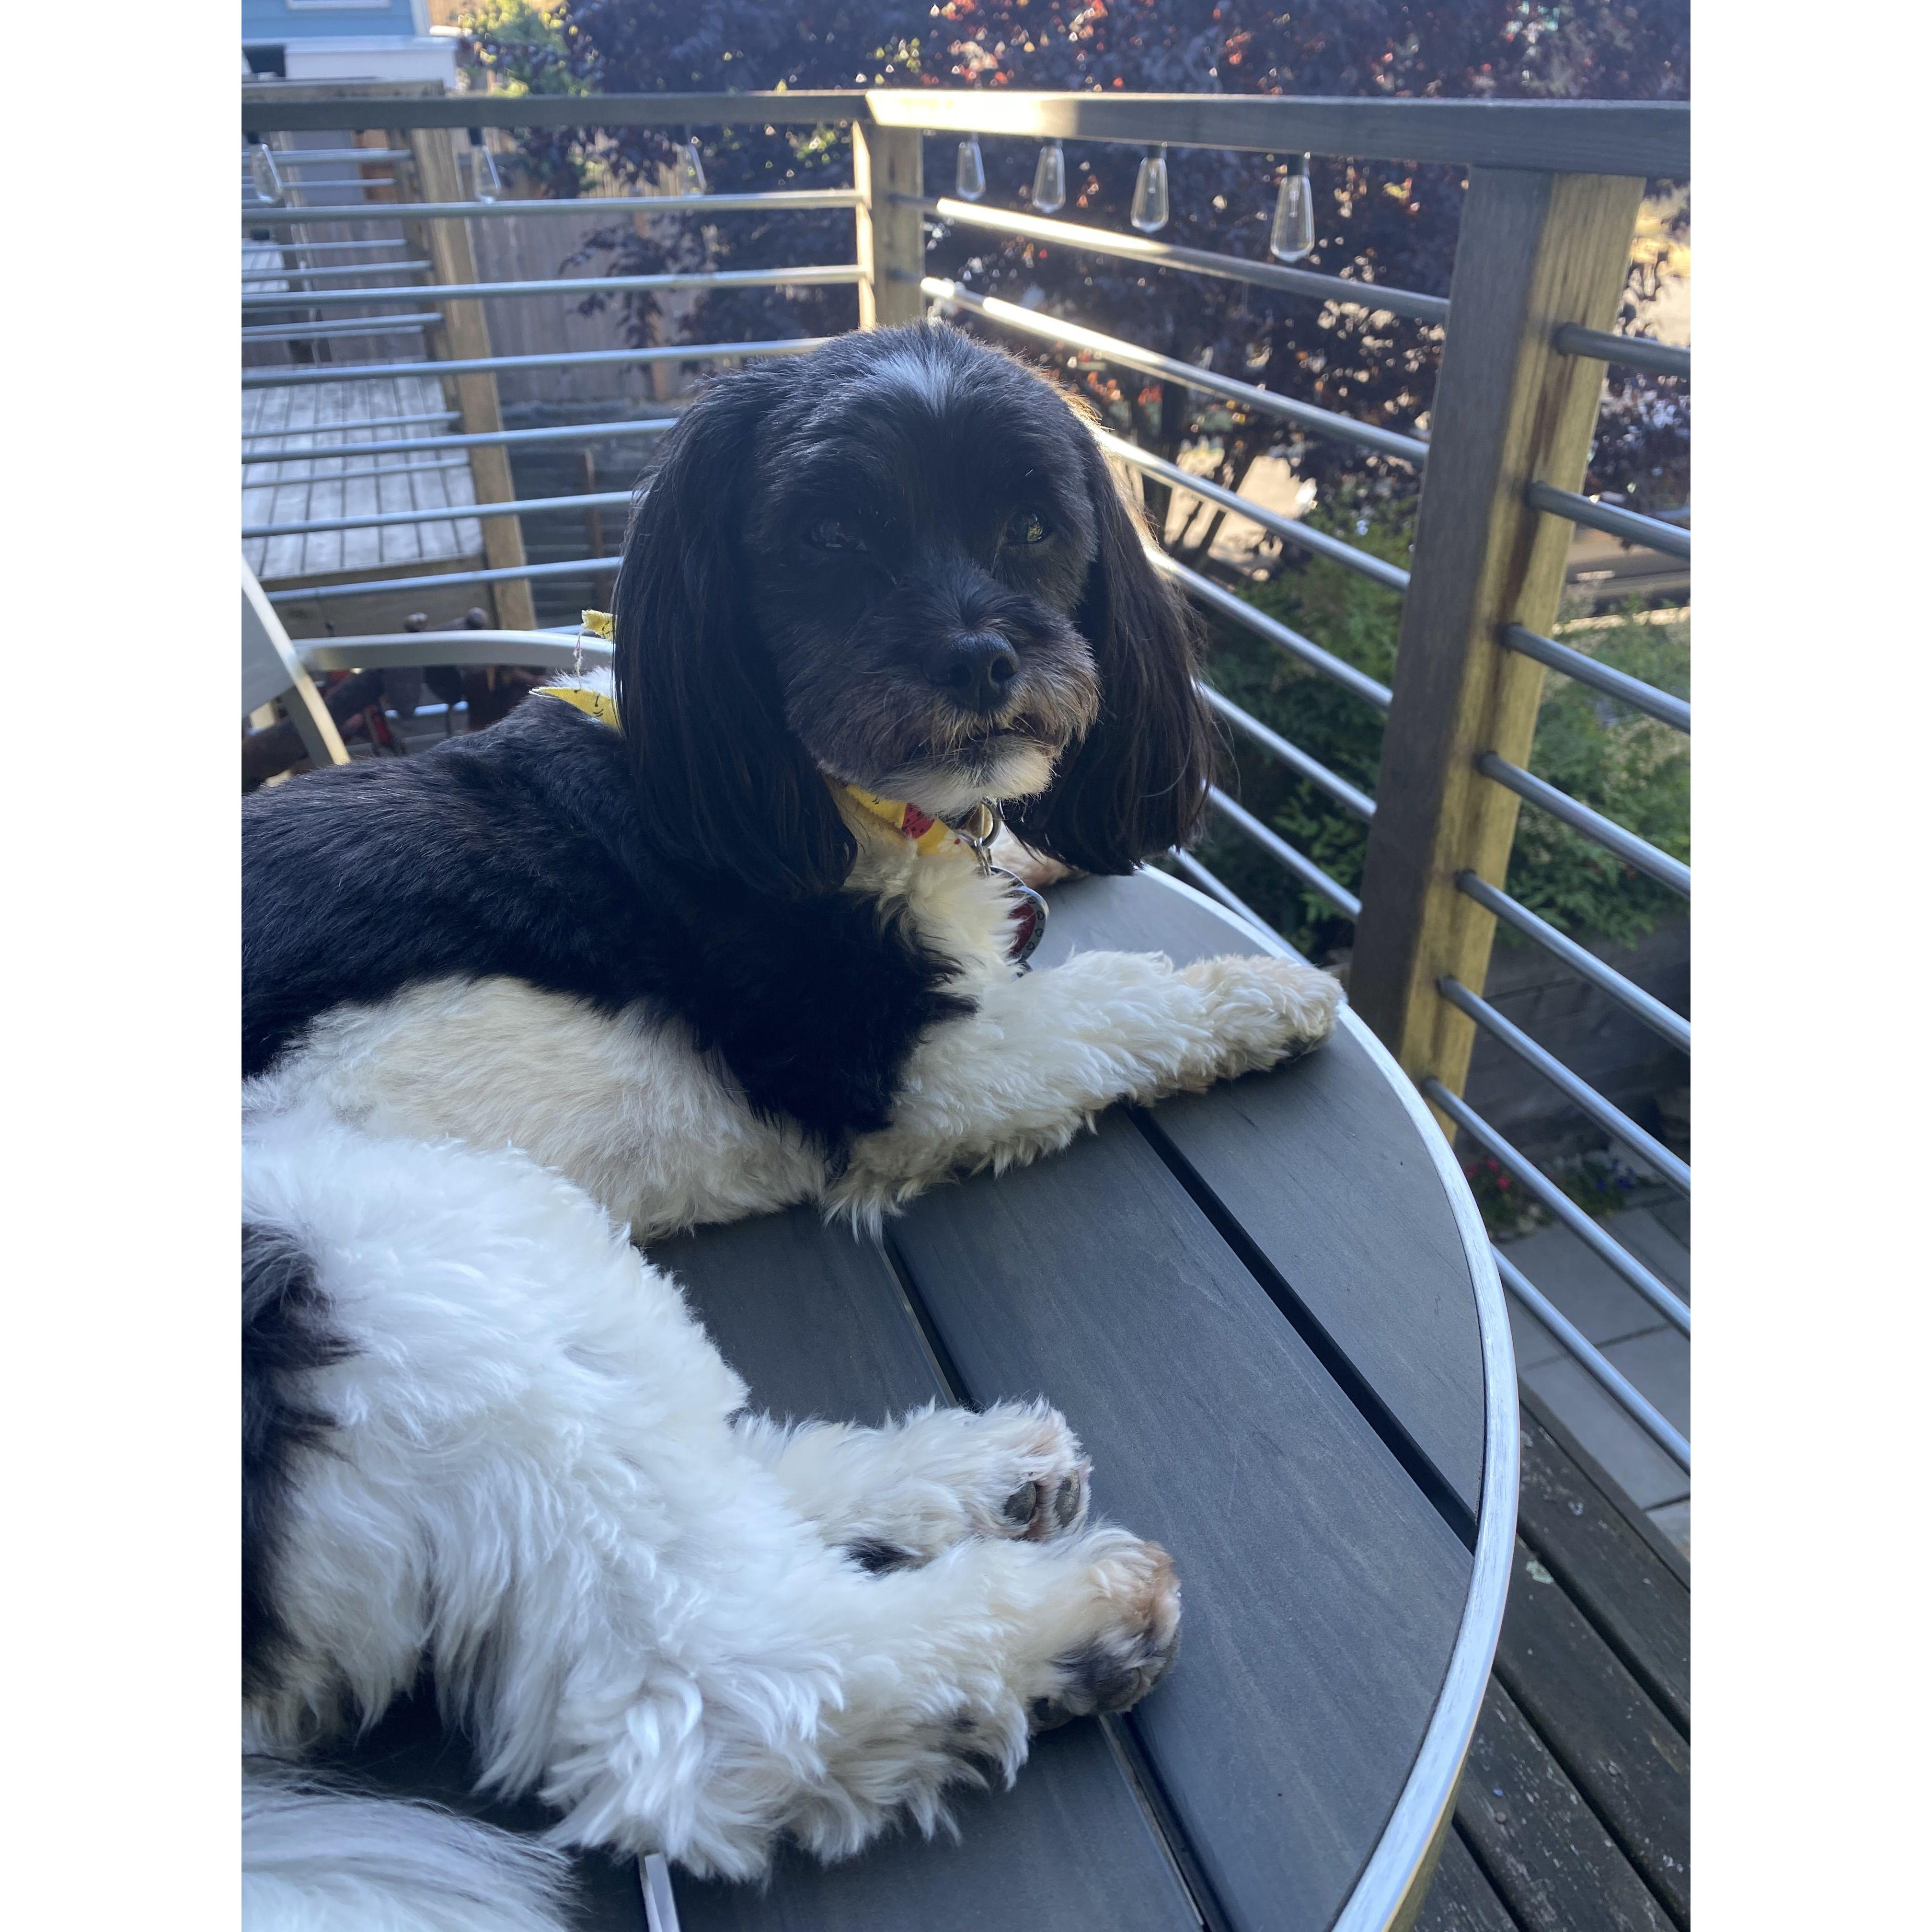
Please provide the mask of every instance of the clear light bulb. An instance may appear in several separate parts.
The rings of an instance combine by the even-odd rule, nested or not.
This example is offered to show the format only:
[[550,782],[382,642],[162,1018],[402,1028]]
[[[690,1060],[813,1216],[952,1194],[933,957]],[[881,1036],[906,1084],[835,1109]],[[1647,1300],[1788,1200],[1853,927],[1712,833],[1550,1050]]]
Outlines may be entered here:
[[701,195],[707,192],[707,181],[698,142],[694,140],[679,146],[675,166],[675,184],[676,193],[683,195]]
[[285,185],[276,167],[271,152],[266,146],[257,144],[250,150],[250,163],[251,178],[256,202],[265,206],[280,205],[284,200]]
[[1270,253],[1278,260],[1292,263],[1309,255],[1315,244],[1314,208],[1307,155],[1304,154],[1284,177],[1280,188],[1270,233]]
[[1061,145],[1058,140],[1043,144],[1039,153],[1031,196],[1032,206],[1036,213],[1050,215],[1064,207],[1066,200],[1065,160]]
[[956,194],[958,198],[970,202],[980,200],[986,191],[986,183],[983,159],[976,134],[958,142],[956,172]]
[[1131,225],[1144,233],[1153,234],[1166,226],[1169,218],[1168,181],[1165,147],[1145,157],[1139,165],[1130,214]]
[[503,184],[493,154],[487,146],[478,143],[470,148],[474,199],[479,202],[491,203],[498,200],[503,193]]

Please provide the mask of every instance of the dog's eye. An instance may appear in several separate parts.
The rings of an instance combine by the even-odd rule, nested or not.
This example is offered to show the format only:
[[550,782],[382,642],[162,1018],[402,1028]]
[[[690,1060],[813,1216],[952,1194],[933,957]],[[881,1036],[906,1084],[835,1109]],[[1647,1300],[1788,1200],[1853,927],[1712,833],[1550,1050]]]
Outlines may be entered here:
[[1016,513],[1010,520],[1005,532],[1005,540],[1009,543],[1022,545],[1034,545],[1045,541],[1049,532],[1044,519],[1036,512],[1022,511]]
[[855,524],[844,519],[826,518],[810,526],[804,533],[804,540],[809,546],[830,551],[860,551],[866,548],[862,532]]

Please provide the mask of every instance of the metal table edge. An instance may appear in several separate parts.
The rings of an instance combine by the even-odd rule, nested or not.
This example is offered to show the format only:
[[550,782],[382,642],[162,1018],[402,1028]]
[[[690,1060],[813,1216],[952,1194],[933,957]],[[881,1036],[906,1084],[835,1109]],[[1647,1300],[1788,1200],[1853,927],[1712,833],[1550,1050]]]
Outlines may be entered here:
[[[1516,1525],[1520,1445],[1519,1409],[1513,1343],[1499,1278],[1480,1214],[1451,1152],[1418,1091],[1378,1039],[1346,1005],[1339,1022],[1366,1053],[1405,1108],[1430,1154],[1456,1222],[1474,1287],[1485,1383],[1483,1480],[1468,1593],[1442,1688],[1415,1760],[1376,1845],[1330,1932],[1390,1932],[1426,1874],[1441,1827],[1451,1807],[1484,1700],[1501,1629],[1510,1577]],[[1251,938],[1258,949],[1282,957],[1298,957],[1277,935],[1238,919],[1228,909],[1186,883],[1150,867],[1139,874],[1196,902]]]

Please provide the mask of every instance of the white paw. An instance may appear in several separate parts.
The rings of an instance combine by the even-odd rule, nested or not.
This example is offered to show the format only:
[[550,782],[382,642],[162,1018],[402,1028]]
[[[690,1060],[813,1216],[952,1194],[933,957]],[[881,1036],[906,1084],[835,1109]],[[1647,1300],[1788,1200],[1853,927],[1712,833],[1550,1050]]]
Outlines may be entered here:
[[1331,1034],[1342,998],[1342,987],[1331,975],[1313,968],[1270,956],[1232,956],[1195,962],[1183,970],[1180,976],[1199,988],[1208,1002],[1208,1022],[1220,1051],[1217,1072],[1228,1078],[1296,1058],[1322,1043]]
[[1058,1624],[1052,1654],[1036,1665],[1022,1690],[1030,1730],[1040,1732],[1082,1716],[1127,1709],[1146,1695],[1169,1668],[1178,1650],[1180,1593],[1172,1561],[1164,1548],[1108,1526],[1059,1549],[1064,1569],[1055,1600],[1040,1621],[1042,1630]]
[[1064,1418],[1043,1402],[1005,1402],[979,1413],[956,1408],[935,1408],[880,1434],[879,1485],[859,1514],[866,1532],[849,1542],[866,1567],[886,1570],[926,1562],[968,1536],[1040,1542],[1076,1531],[1086,1518],[1090,1464]]

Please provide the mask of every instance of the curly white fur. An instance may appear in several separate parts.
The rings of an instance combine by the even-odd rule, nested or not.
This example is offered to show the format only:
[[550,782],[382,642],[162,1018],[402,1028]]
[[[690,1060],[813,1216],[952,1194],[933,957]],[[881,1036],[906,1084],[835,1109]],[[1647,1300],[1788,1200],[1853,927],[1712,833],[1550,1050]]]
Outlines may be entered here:
[[[577,1186],[518,1153],[368,1136],[310,1106],[255,1120],[245,1148],[244,1214],[253,1224],[285,1232],[309,1258],[344,1358],[304,1373],[299,1398],[328,1419],[326,1441],[299,1454],[272,1584],[288,1634],[273,1683],[245,1712],[250,1747],[284,1754],[373,1720],[426,1668],[476,1739],[487,1789],[537,1792],[559,1813],[558,1844],[662,1851],[694,1872],[754,1877],[782,1834],[827,1858],[852,1853],[901,1812],[931,1832],[949,1786],[1022,1762],[1030,1725],[1136,1696],[1166,1665],[1176,1636],[1178,1595],[1166,1555],[1118,1528],[1083,1528],[1084,1460],[1064,1422],[1045,1408],[1008,1406],[982,1418],[929,1409],[885,1432],[833,1426],[789,1430],[740,1415],[746,1393],[664,1275]],[[295,1915],[304,1889],[262,1880],[251,1923],[279,1928],[346,1922]],[[890,1541],[919,1566],[872,1575],[841,1550],[855,1537]],[[313,1856],[286,1818],[289,1858]],[[463,1855],[447,1832],[423,1856]]]

